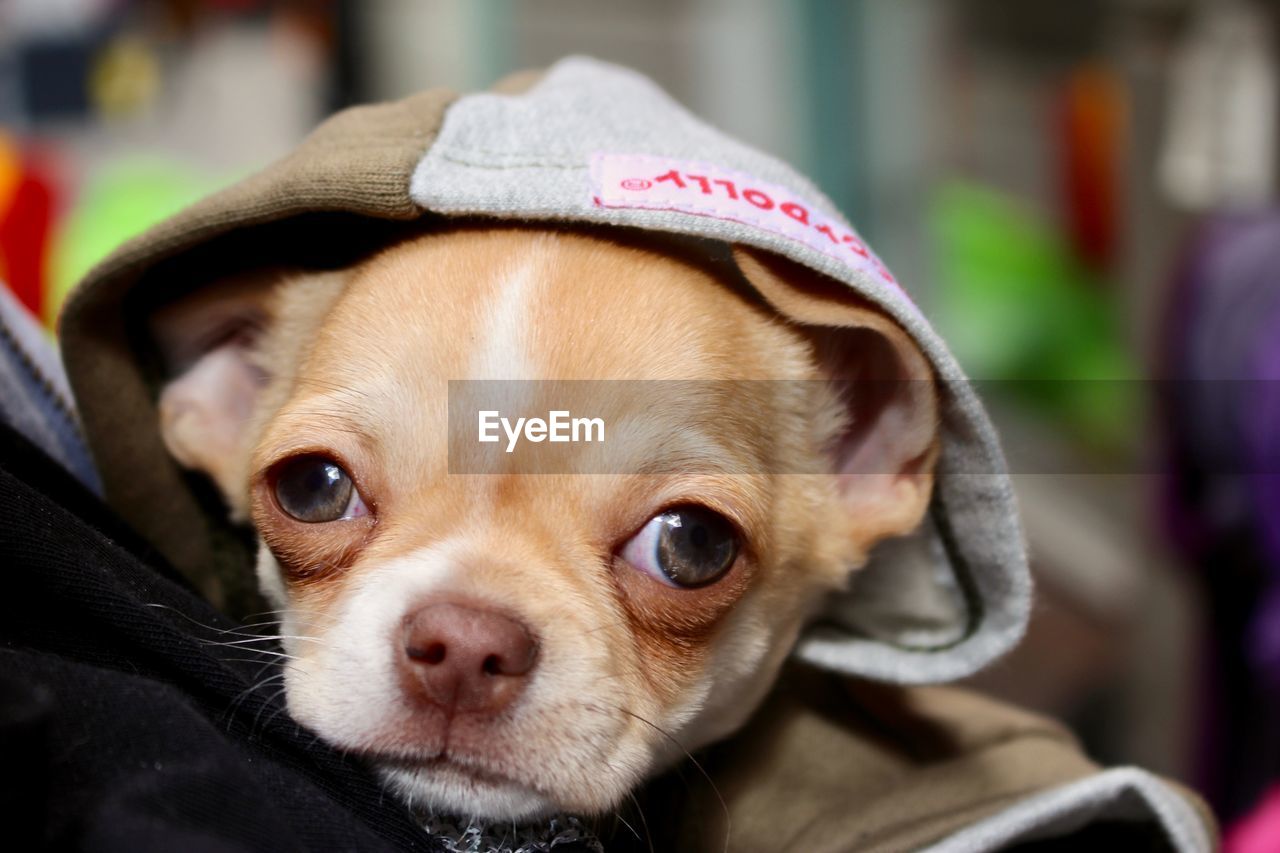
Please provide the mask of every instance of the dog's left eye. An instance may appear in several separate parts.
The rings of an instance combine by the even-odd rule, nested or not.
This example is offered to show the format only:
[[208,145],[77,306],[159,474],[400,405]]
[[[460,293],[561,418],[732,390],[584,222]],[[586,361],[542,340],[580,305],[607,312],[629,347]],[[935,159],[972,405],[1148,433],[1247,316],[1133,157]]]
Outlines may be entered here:
[[737,534],[732,524],[716,512],[700,506],[684,506],[670,509],[654,517],[624,545],[620,555],[634,567],[669,585],[681,587],[697,587],[713,582],[726,573],[736,559],[740,546]]
[[348,473],[333,460],[321,455],[306,455],[287,460],[278,469],[275,479],[275,497],[281,509],[296,520],[308,523],[318,523],[367,515],[367,510]]

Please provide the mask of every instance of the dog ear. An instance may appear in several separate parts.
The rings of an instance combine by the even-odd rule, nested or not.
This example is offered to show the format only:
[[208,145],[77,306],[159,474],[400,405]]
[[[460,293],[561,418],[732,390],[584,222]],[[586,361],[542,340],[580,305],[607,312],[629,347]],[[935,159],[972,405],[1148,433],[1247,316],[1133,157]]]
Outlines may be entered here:
[[839,409],[826,451],[848,527],[846,539],[854,561],[861,562],[872,544],[884,538],[909,533],[920,524],[932,495],[934,466],[939,448],[937,389],[932,369],[911,337],[883,312],[835,281],[769,252],[736,246],[732,255],[745,278],[774,308],[803,328],[812,341],[819,370],[829,382]]
[[246,510],[244,489],[252,446],[251,429],[273,374],[289,372],[349,278],[347,270],[302,273],[277,270],[261,270],[224,279],[202,287],[153,311],[149,319],[150,334],[159,351],[165,374],[158,400],[159,428],[165,447],[182,467],[206,474],[222,493],[234,518],[242,518]]
[[161,356],[164,378],[158,399],[159,429],[166,448],[182,467],[206,474],[218,487],[234,511],[245,458],[247,426],[269,376],[254,355],[273,320],[272,292],[283,276],[277,272],[263,272],[239,276],[205,286],[152,312],[149,330]]

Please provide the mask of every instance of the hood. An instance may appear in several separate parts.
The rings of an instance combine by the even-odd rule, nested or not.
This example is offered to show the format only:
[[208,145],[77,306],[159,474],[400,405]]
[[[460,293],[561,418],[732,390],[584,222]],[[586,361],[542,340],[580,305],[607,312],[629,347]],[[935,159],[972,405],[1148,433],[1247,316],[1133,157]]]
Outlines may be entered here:
[[649,80],[629,70],[585,58],[569,58],[540,75],[517,75],[487,93],[462,96],[436,89],[398,102],[345,110],[324,123],[287,158],[186,210],[125,245],[90,273],[70,298],[60,321],[64,359],[109,502],[213,601],[234,611],[254,582],[248,542],[224,522],[212,491],[177,467],[162,447],[155,408],[155,371],[140,323],[141,304],[215,278],[218,270],[295,262],[314,267],[344,265],[409,223],[436,216],[621,226],[746,245],[778,254],[836,280],[890,314],[917,342],[940,380],[942,440],[931,512],[916,535],[885,543],[802,639],[794,654],[807,662],[839,672],[901,683],[941,682],[970,674],[1014,646],[1024,630],[1030,606],[1030,582],[1016,506],[995,431],[958,365],[897,280],[819,190],[787,165],[729,138],[691,115]]

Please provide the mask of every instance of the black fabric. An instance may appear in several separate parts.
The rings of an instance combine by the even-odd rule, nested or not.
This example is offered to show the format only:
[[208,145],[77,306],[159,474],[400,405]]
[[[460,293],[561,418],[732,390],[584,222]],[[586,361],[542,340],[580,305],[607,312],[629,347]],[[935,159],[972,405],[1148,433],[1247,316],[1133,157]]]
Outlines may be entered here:
[[73,478],[10,429],[0,426],[0,546],[6,583],[0,599],[0,847],[7,850],[46,849],[157,851],[433,850],[437,846],[362,766],[319,743],[287,717],[281,700],[274,657],[219,643],[242,638],[224,631],[239,630],[193,592]]

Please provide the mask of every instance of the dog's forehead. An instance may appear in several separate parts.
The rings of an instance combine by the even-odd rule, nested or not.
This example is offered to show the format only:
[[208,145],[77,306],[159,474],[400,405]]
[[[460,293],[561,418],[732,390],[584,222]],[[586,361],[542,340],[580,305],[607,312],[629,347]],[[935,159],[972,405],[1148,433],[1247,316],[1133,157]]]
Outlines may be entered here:
[[769,313],[704,270],[662,253],[573,232],[544,232],[520,229],[462,230],[423,237],[392,247],[359,270],[323,330],[315,351],[325,370],[395,368],[423,376],[476,379],[633,379],[755,377],[777,372],[776,350],[783,337]]

